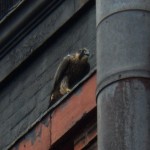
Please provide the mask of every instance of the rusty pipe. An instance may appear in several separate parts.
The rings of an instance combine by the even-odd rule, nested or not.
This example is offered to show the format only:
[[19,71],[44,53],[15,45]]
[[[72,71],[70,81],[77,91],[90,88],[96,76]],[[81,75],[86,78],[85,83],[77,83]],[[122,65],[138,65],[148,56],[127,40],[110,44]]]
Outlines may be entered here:
[[149,106],[150,102],[150,11],[150,4],[149,0],[125,0],[127,1],[122,0],[118,1],[114,0],[97,0],[96,3],[97,38],[97,93],[98,125],[98,149],[101,150],[148,150],[150,146],[150,141],[149,143],[150,135],[150,123],[149,118],[150,114],[150,110]]

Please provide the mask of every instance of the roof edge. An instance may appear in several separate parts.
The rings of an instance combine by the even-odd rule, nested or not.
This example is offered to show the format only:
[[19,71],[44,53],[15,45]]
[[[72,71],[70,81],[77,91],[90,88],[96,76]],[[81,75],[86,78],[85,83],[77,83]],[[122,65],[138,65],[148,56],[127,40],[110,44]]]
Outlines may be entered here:
[[17,137],[16,140],[15,140],[9,145],[8,145],[7,149],[10,149],[11,148],[22,138],[30,131],[43,119],[48,115],[54,111],[52,110],[54,110],[61,104],[66,101],[68,97],[72,95],[74,91],[82,85],[92,76],[96,73],[96,67],[90,71],[88,75],[87,75],[79,82],[74,86],[71,92],[65,95],[57,101],[50,107],[36,120],[23,132],[21,133],[23,134],[19,134],[21,135]]
[[53,12],[64,0],[50,0],[52,1],[47,0],[43,1],[39,0],[36,0],[30,1],[25,0],[19,5],[0,22],[0,38],[1,36],[0,43],[0,59],[4,57],[12,48],[14,46],[24,37],[36,26],[49,14]]

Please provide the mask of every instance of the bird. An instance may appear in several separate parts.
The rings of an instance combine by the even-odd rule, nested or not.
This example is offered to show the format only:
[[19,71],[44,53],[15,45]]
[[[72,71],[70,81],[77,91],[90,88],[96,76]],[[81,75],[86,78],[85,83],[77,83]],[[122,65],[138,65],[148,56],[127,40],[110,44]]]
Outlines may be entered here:
[[50,102],[53,102],[59,99],[66,94],[70,92],[73,87],[86,75],[87,75],[90,70],[90,63],[88,62],[89,58],[89,50],[85,48],[81,48],[83,49],[80,49],[76,52],[72,54],[69,54],[63,58],[63,59],[60,63],[56,71],[54,78],[54,82],[52,90],[50,96]]

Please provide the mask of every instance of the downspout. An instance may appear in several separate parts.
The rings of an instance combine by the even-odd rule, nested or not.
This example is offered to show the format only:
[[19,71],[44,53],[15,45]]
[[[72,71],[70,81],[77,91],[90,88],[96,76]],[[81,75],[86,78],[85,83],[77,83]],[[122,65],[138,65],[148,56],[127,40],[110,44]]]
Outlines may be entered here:
[[98,150],[150,150],[150,1],[148,0],[96,0],[97,41],[97,94],[98,138]]

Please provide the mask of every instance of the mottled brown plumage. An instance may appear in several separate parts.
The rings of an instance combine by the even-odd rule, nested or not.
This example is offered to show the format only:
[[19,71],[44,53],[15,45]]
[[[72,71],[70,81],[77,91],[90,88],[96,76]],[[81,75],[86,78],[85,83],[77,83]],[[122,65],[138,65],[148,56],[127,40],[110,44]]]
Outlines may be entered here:
[[88,62],[89,51],[87,49],[83,48],[74,54],[70,55],[67,55],[59,65],[54,78],[54,83],[53,88],[51,94],[51,101],[57,100],[61,97],[67,93],[69,93],[74,85],[79,81],[88,73],[90,69],[90,65]]

